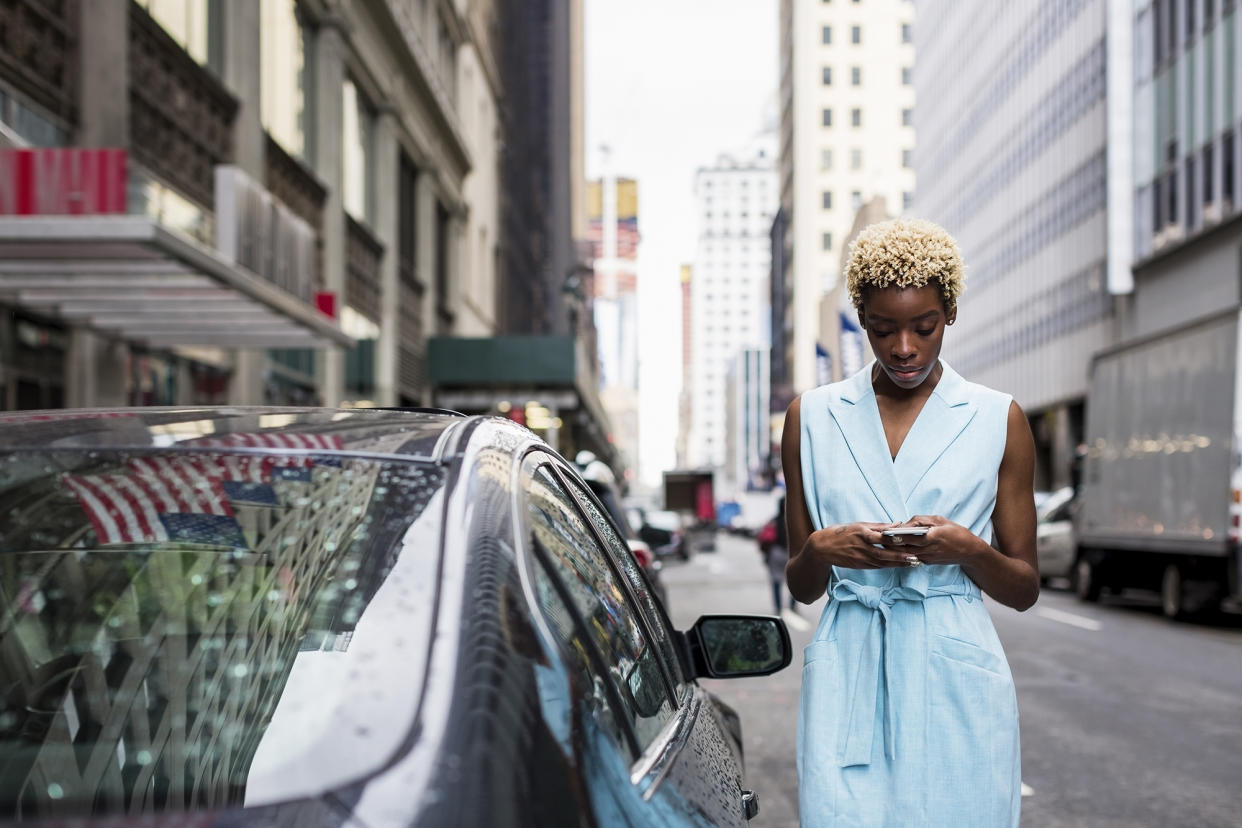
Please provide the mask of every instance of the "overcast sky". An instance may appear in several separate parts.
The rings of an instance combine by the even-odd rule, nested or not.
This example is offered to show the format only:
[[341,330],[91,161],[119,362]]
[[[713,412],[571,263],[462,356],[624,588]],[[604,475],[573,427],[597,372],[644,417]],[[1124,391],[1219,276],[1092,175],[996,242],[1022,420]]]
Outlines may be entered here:
[[614,174],[639,180],[639,288],[640,482],[658,487],[663,470],[674,467],[677,426],[677,398],[680,388],[680,323],[679,266],[693,260],[696,231],[692,185],[696,168],[710,164],[719,153],[742,148],[775,117],[778,79],[778,0],[585,0],[586,124],[586,174],[591,179],[604,173],[602,145],[610,147],[607,163]]

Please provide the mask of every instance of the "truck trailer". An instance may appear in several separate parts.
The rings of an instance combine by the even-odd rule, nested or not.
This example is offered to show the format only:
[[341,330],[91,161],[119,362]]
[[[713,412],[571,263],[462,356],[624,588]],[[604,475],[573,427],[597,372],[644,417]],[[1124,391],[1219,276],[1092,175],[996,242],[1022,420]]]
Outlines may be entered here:
[[1165,615],[1182,618],[1215,609],[1223,600],[1237,601],[1240,595],[1239,519],[1242,514],[1242,471],[1238,458],[1242,428],[1242,384],[1239,380],[1239,312],[1236,308],[1101,352],[1093,358],[1086,407],[1085,437],[1086,449],[1076,521],[1077,551],[1074,579],[1076,592],[1082,600],[1095,601],[1102,590],[1119,591],[1130,587],[1158,590]]

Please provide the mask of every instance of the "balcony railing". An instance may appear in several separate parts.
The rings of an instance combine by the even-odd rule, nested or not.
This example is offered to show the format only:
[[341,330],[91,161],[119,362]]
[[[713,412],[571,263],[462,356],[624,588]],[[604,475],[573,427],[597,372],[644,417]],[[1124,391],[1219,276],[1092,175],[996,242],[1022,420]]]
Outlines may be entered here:
[[213,204],[214,167],[232,159],[232,126],[239,104],[219,81],[185,52],[144,9],[130,3],[129,42],[130,148],[135,158],[193,199],[205,205]]
[[367,228],[347,215],[346,219],[346,281],[345,303],[374,322],[378,322],[380,318],[381,292],[380,281],[380,265],[384,252],[384,247]]
[[77,50],[79,7],[77,0],[5,0],[0,6],[0,74],[33,101],[71,124],[76,123],[78,90]]

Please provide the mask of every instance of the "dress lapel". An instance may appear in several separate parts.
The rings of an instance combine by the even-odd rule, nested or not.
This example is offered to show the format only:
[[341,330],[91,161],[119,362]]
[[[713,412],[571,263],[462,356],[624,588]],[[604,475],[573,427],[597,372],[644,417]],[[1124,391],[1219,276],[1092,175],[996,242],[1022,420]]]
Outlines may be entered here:
[[896,523],[906,520],[909,516],[888,447],[871,383],[871,373],[874,363],[870,363],[848,380],[838,397],[829,404],[830,412],[841,430],[848,448],[857,467],[881,505],[890,521]]
[[929,469],[958,437],[974,417],[977,408],[969,398],[967,383],[941,359],[942,377],[909,431],[893,464],[896,478],[899,482],[901,501],[906,503]]

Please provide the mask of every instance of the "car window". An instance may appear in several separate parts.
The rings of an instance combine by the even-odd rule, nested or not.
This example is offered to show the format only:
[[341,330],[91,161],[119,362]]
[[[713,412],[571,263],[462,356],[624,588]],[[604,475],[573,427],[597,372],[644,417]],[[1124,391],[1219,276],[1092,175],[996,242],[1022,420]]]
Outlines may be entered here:
[[[445,472],[440,466],[333,456],[56,450],[49,452],[8,452],[0,464],[0,696],[0,818],[176,812],[234,802],[250,805],[320,794],[379,769],[400,747],[413,723],[431,630],[437,552]],[[325,761],[341,754],[359,758],[353,763]]]
[[683,680],[674,648],[672,633],[658,602],[652,593],[647,579],[640,570],[625,540],[618,536],[599,508],[575,478],[565,475],[565,482],[573,490],[600,537],[610,549],[614,560],[631,586],[634,596],[642,608],[648,628],[659,649],[668,669],[672,681],[680,690]]
[[624,713],[641,748],[647,746],[674,712],[659,654],[640,623],[635,609],[607,558],[574,502],[546,466],[540,466],[524,483],[533,533],[547,553],[550,562],[587,629],[589,637],[601,655],[610,680],[617,686]]

